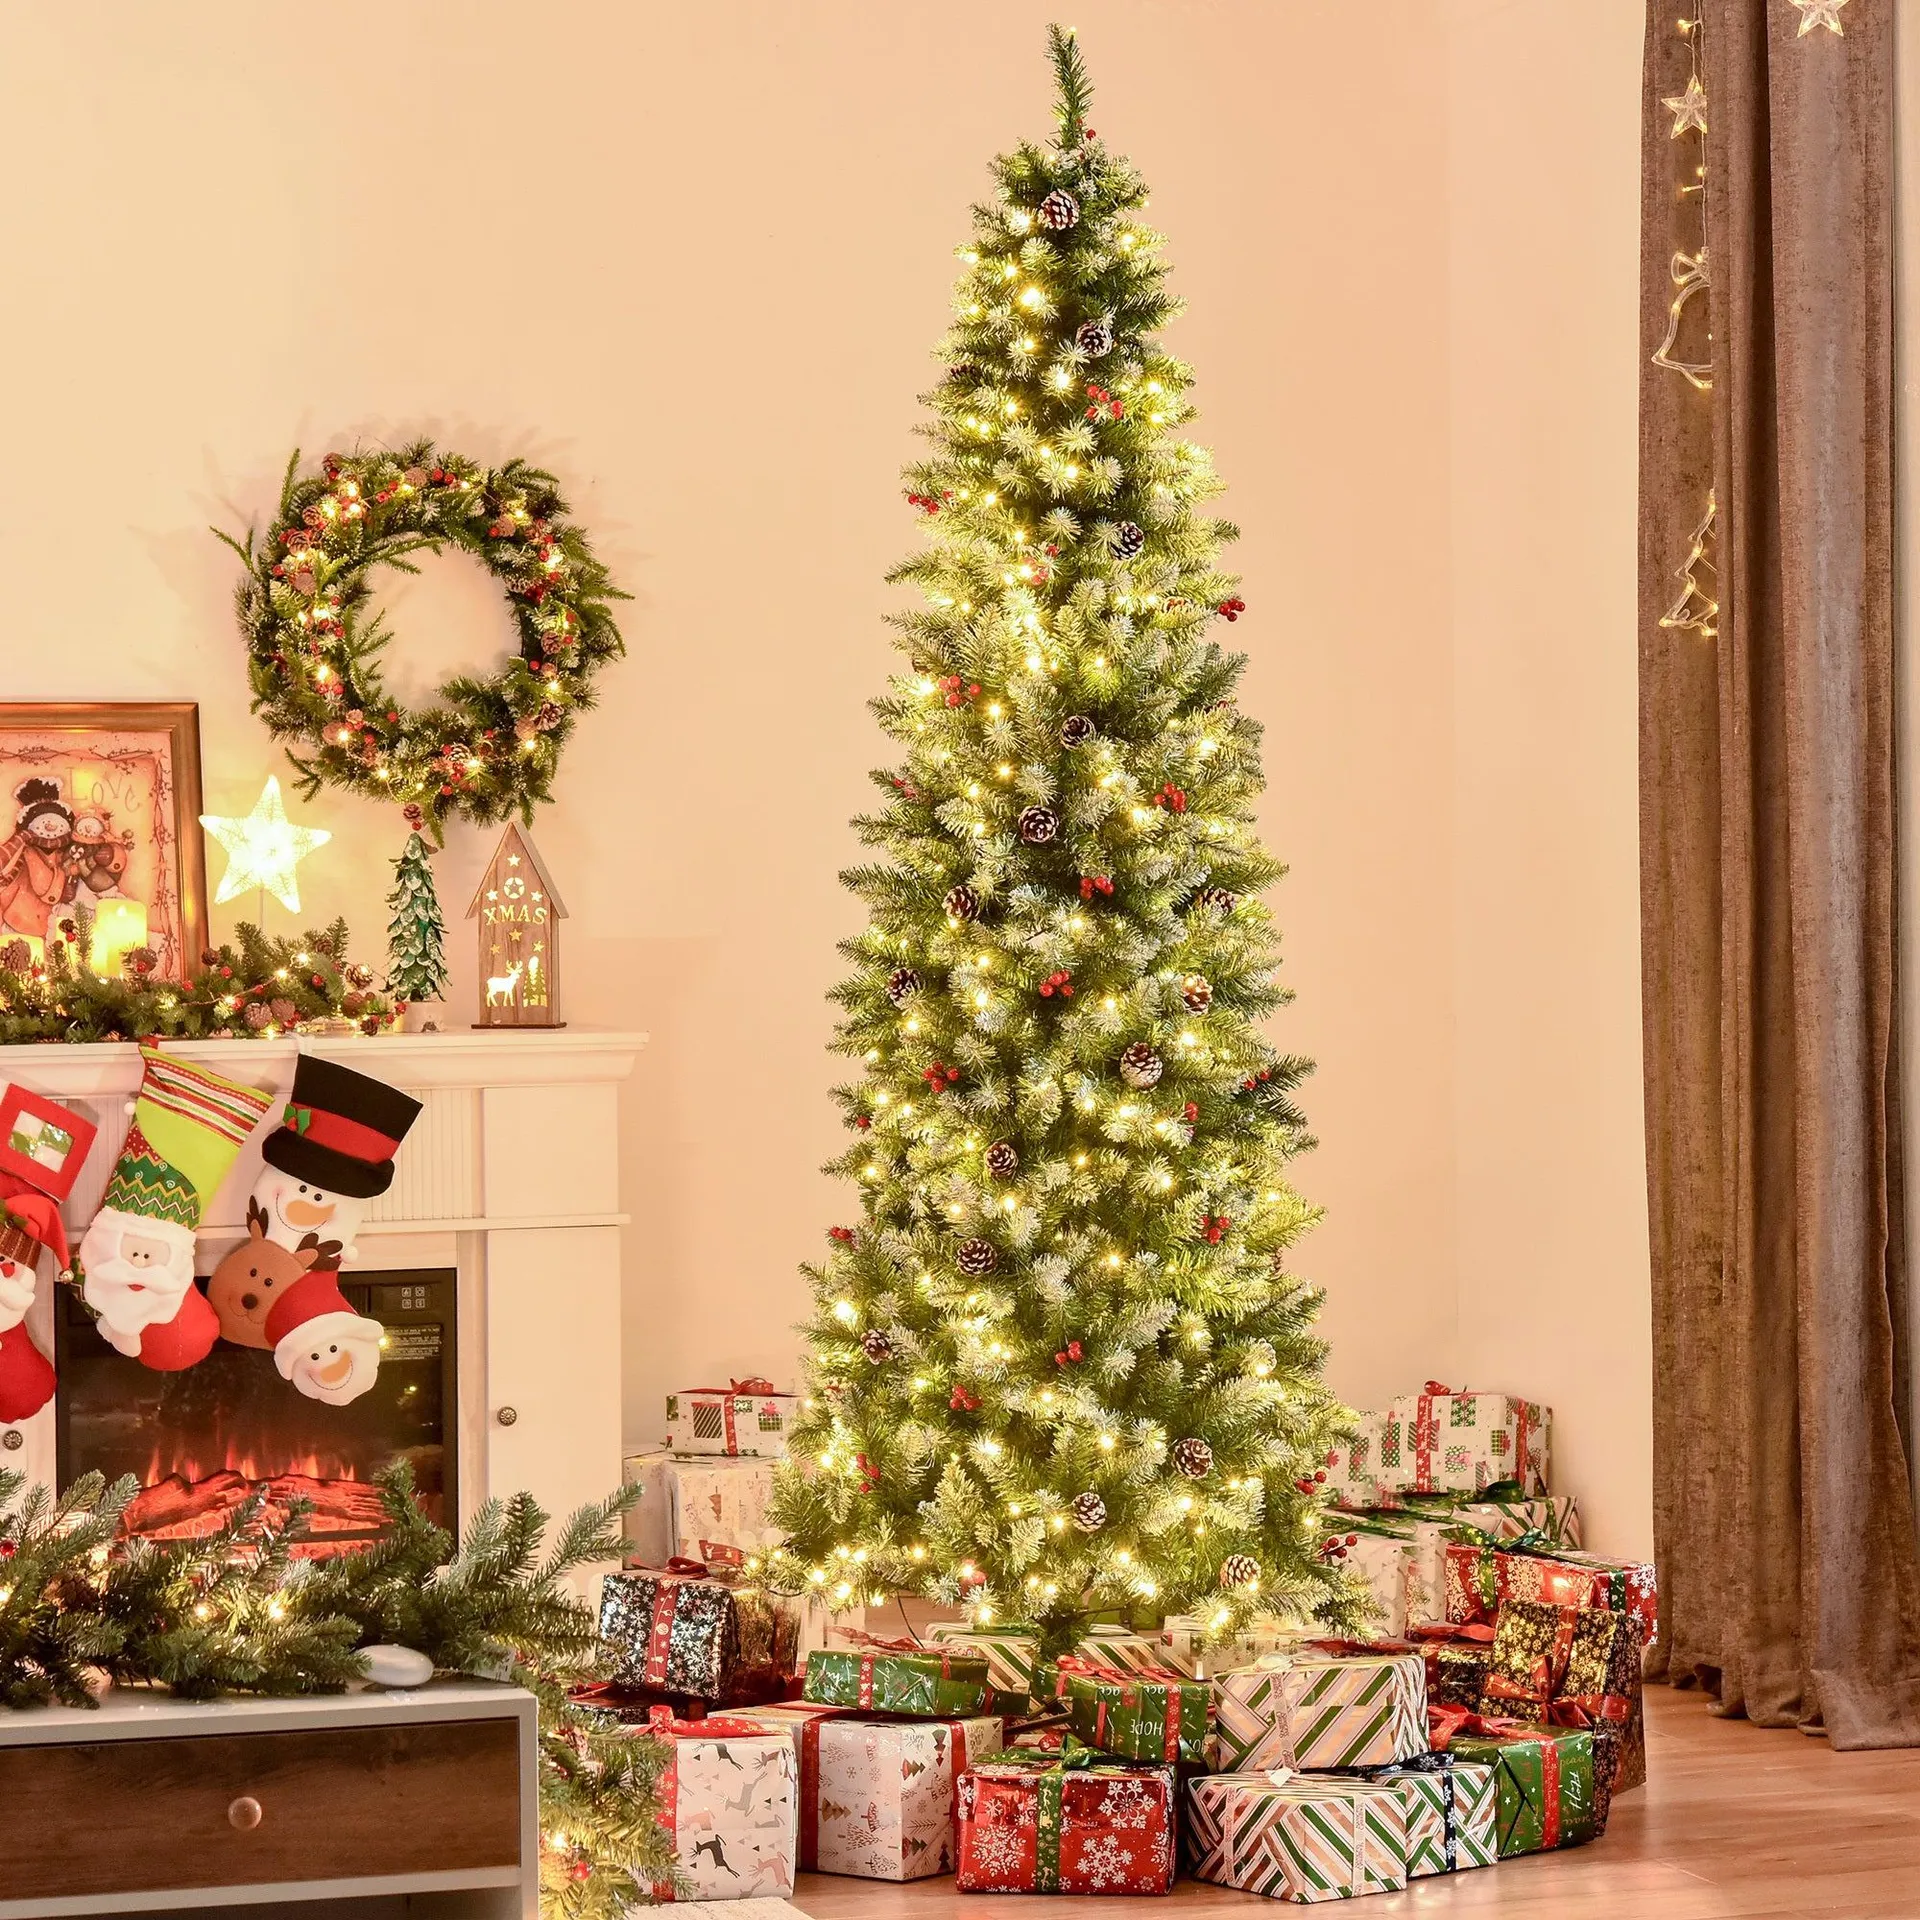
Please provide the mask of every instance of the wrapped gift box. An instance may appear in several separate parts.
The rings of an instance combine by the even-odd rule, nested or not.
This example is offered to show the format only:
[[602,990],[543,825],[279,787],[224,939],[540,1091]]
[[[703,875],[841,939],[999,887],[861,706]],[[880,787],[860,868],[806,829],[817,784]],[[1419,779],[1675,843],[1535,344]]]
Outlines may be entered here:
[[[1328,1513],[1325,1553],[1365,1578],[1385,1618],[1384,1632],[1446,1619],[1445,1547],[1467,1529],[1490,1545],[1524,1537],[1544,1546],[1577,1548],[1580,1540],[1579,1506],[1573,1497],[1458,1499],[1448,1496],[1407,1496],[1402,1505],[1360,1513]],[[1402,1541],[1407,1551],[1400,1557],[1375,1541]]]
[[1619,1618],[1606,1610],[1565,1607],[1525,1600],[1510,1600],[1500,1605],[1482,1697],[1484,1712],[1544,1720],[1550,1702],[1560,1693],[1583,1616],[1597,1614],[1607,1622]]
[[1497,1483],[1514,1482],[1521,1498],[1547,1493],[1552,1410],[1500,1393],[1453,1391],[1430,1381],[1420,1393],[1397,1397],[1388,1408],[1379,1439],[1378,1481],[1392,1494],[1455,1492],[1475,1497]]
[[1446,1619],[1456,1622],[1495,1621],[1501,1602],[1517,1598],[1562,1606],[1608,1608],[1632,1617],[1643,1646],[1652,1637],[1657,1621],[1657,1581],[1651,1564],[1617,1561],[1572,1550],[1538,1553],[1451,1540],[1446,1546],[1444,1567]]
[[1406,1886],[1409,1844],[1405,1800],[1396,1784],[1320,1775],[1299,1775],[1282,1768],[1272,1772],[1215,1774],[1188,1782],[1190,1869],[1197,1879],[1277,1899],[1306,1903],[1400,1890]]
[[1460,1733],[1452,1736],[1446,1748],[1459,1760],[1484,1763],[1495,1768],[1497,1846],[1500,1858],[1582,1844],[1598,1832],[1594,1793],[1594,1740],[1591,1732],[1536,1726],[1502,1733]]
[[1381,1458],[1387,1416],[1383,1413],[1360,1414],[1354,1438],[1337,1444],[1328,1453],[1323,1484],[1329,1497],[1338,1506],[1355,1509],[1378,1508],[1389,1503],[1391,1491],[1381,1476]]
[[1364,1581],[1379,1612],[1378,1631],[1395,1637],[1404,1633],[1410,1622],[1429,1618],[1419,1571],[1420,1551],[1410,1533],[1384,1523],[1399,1517],[1385,1514],[1379,1522],[1370,1514],[1329,1514],[1330,1530],[1322,1537],[1321,1556]]
[[[650,1724],[653,1734],[671,1740],[674,1760],[661,1782],[661,1822],[673,1833],[677,1862],[688,1883],[683,1897],[694,1900],[785,1898],[793,1893],[797,1842],[796,1761],[789,1737],[728,1716],[689,1723],[674,1720],[669,1709],[657,1708]],[[675,1899],[671,1886],[656,1886],[656,1899]]]
[[[1583,1715],[1594,1730],[1615,1729],[1616,1739],[1596,1742],[1596,1765],[1606,1778],[1610,1795],[1630,1790],[1645,1783],[1647,1768],[1641,1649],[1637,1626],[1631,1615],[1598,1609],[1582,1609],[1555,1707],[1556,1713],[1569,1707]],[[1610,1776],[1603,1761],[1613,1759]]]
[[1376,1652],[1343,1655],[1305,1647],[1293,1653],[1267,1656],[1250,1667],[1219,1674],[1213,1680],[1215,1724],[1208,1746],[1208,1764],[1223,1774],[1280,1767],[1302,1770],[1391,1764],[1427,1750],[1425,1663],[1418,1653]]
[[764,1554],[781,1536],[767,1519],[774,1465],[772,1458],[711,1456],[687,1460],[664,1450],[626,1457],[624,1480],[641,1488],[641,1495],[624,1517],[629,1559],[643,1566],[658,1566],[675,1557],[737,1565]]
[[809,1702],[857,1709],[863,1712],[891,1712],[945,1719],[977,1716],[984,1711],[989,1683],[989,1665],[984,1655],[939,1647],[924,1649],[909,1641],[872,1641],[858,1648],[831,1648],[808,1653],[803,1698]]
[[696,1573],[663,1569],[625,1571],[604,1576],[599,1631],[617,1655],[613,1678],[623,1685],[652,1687],[715,1701],[724,1697],[740,1663],[740,1615],[736,1597],[727,1583]]
[[[1124,1627],[1104,1625],[1090,1628],[1075,1643],[1068,1658],[1085,1664],[1131,1672],[1163,1672],[1169,1668],[1185,1677],[1191,1677],[1185,1663],[1178,1659],[1163,1659],[1159,1635],[1149,1636]],[[1065,1702],[1067,1673],[1072,1669],[1052,1661],[1042,1661],[1034,1668],[1034,1696],[1037,1702]]]
[[962,1622],[940,1622],[926,1629],[930,1643],[984,1656],[988,1664],[989,1693],[986,1704],[989,1712],[1018,1719],[1029,1711],[1035,1692],[1040,1640],[1037,1626],[1016,1621],[1005,1625],[977,1626]]
[[801,1705],[756,1709],[745,1717],[792,1738],[798,1763],[799,1865],[804,1870],[899,1882],[957,1870],[956,1800],[959,1780],[974,1761],[994,1756],[1002,1746],[1002,1722],[992,1717],[938,1721],[881,1720],[838,1709]]
[[1010,1755],[970,1769],[961,1778],[958,1796],[959,1891],[1088,1894],[1112,1893],[1163,1894],[1171,1890],[1175,1872],[1175,1773],[1171,1767],[1133,1767],[1117,1761],[1094,1761],[1082,1750],[1058,1758]]
[[684,1389],[667,1397],[668,1446],[673,1452],[688,1454],[783,1456],[798,1405],[797,1396],[775,1391],[769,1381],[753,1378],[731,1383],[727,1388],[703,1387]]
[[1128,1671],[1096,1665],[1071,1656],[1059,1663],[1072,1730],[1091,1747],[1123,1758],[1204,1765],[1211,1712],[1210,1683],[1186,1678],[1171,1669]]
[[1157,1638],[1157,1664],[1200,1678],[1249,1664],[1268,1654],[1286,1651],[1309,1636],[1306,1629],[1273,1618],[1256,1620],[1236,1633],[1210,1639],[1207,1623],[1200,1615],[1168,1616]]
[[1368,1770],[1367,1778],[1393,1785],[1401,1795],[1407,1819],[1407,1876],[1413,1878],[1497,1864],[1497,1795],[1493,1768],[1485,1763],[1463,1760],[1448,1752],[1429,1752],[1395,1766]]

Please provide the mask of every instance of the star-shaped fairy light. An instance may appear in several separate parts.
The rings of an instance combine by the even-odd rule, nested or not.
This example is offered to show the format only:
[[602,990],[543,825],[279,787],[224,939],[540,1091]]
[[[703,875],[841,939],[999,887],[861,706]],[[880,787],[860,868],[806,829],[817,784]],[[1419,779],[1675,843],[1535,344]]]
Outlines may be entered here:
[[1697,128],[1704,136],[1707,130],[1706,116],[1707,96],[1698,74],[1690,74],[1686,89],[1682,95],[1663,98],[1661,104],[1676,116],[1670,138],[1677,138],[1689,130]]
[[216,905],[256,889],[270,892],[291,912],[299,912],[300,904],[295,868],[300,860],[332,838],[329,831],[293,825],[286,815],[277,778],[270,775],[250,814],[240,819],[201,815],[201,824],[226,851],[230,859],[215,896]]
[[1801,17],[1796,37],[1804,37],[1817,26],[1825,26],[1836,35],[1843,35],[1844,30],[1838,16],[1840,9],[1848,0],[1789,0],[1799,12]]

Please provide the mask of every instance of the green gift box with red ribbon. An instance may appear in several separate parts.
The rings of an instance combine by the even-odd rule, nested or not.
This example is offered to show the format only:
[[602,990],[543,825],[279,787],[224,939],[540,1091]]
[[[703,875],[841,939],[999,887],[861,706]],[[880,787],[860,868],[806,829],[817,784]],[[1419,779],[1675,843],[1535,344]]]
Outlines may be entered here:
[[1204,1764],[1212,1715],[1210,1683],[1189,1678],[1169,1668],[1119,1669],[1067,1654],[1056,1665],[1073,1731],[1090,1746],[1125,1758],[1172,1763]]
[[802,1699],[818,1704],[946,1719],[976,1716],[985,1712],[991,1674],[987,1657],[941,1647],[925,1648],[910,1640],[885,1640],[862,1636],[859,1646],[809,1652]]
[[1496,1839],[1500,1858],[1579,1845],[1593,1839],[1600,1830],[1595,1804],[1595,1740],[1593,1732],[1484,1717],[1449,1708],[1430,1709],[1435,1747],[1462,1760],[1490,1765],[1495,1769]]

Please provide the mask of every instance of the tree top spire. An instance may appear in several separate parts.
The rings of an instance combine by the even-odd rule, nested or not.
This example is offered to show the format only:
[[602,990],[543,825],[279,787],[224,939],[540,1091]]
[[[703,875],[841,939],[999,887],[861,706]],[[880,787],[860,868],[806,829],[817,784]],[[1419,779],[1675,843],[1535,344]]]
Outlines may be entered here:
[[1073,29],[1052,22],[1048,29],[1048,43],[1058,85],[1062,144],[1076,145],[1083,136],[1085,116],[1091,101],[1092,85]]

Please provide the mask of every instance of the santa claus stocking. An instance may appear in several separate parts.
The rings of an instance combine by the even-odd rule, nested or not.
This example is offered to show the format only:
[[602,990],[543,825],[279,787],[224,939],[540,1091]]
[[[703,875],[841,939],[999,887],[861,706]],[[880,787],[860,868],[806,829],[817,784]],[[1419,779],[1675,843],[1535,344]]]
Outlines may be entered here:
[[83,1298],[97,1316],[100,1333],[121,1352],[163,1371],[193,1366],[209,1352],[220,1330],[213,1310],[194,1284],[196,1228],[251,1129],[273,1103],[270,1095],[189,1062],[143,1046],[143,1079],[122,1153],[79,1251]]

